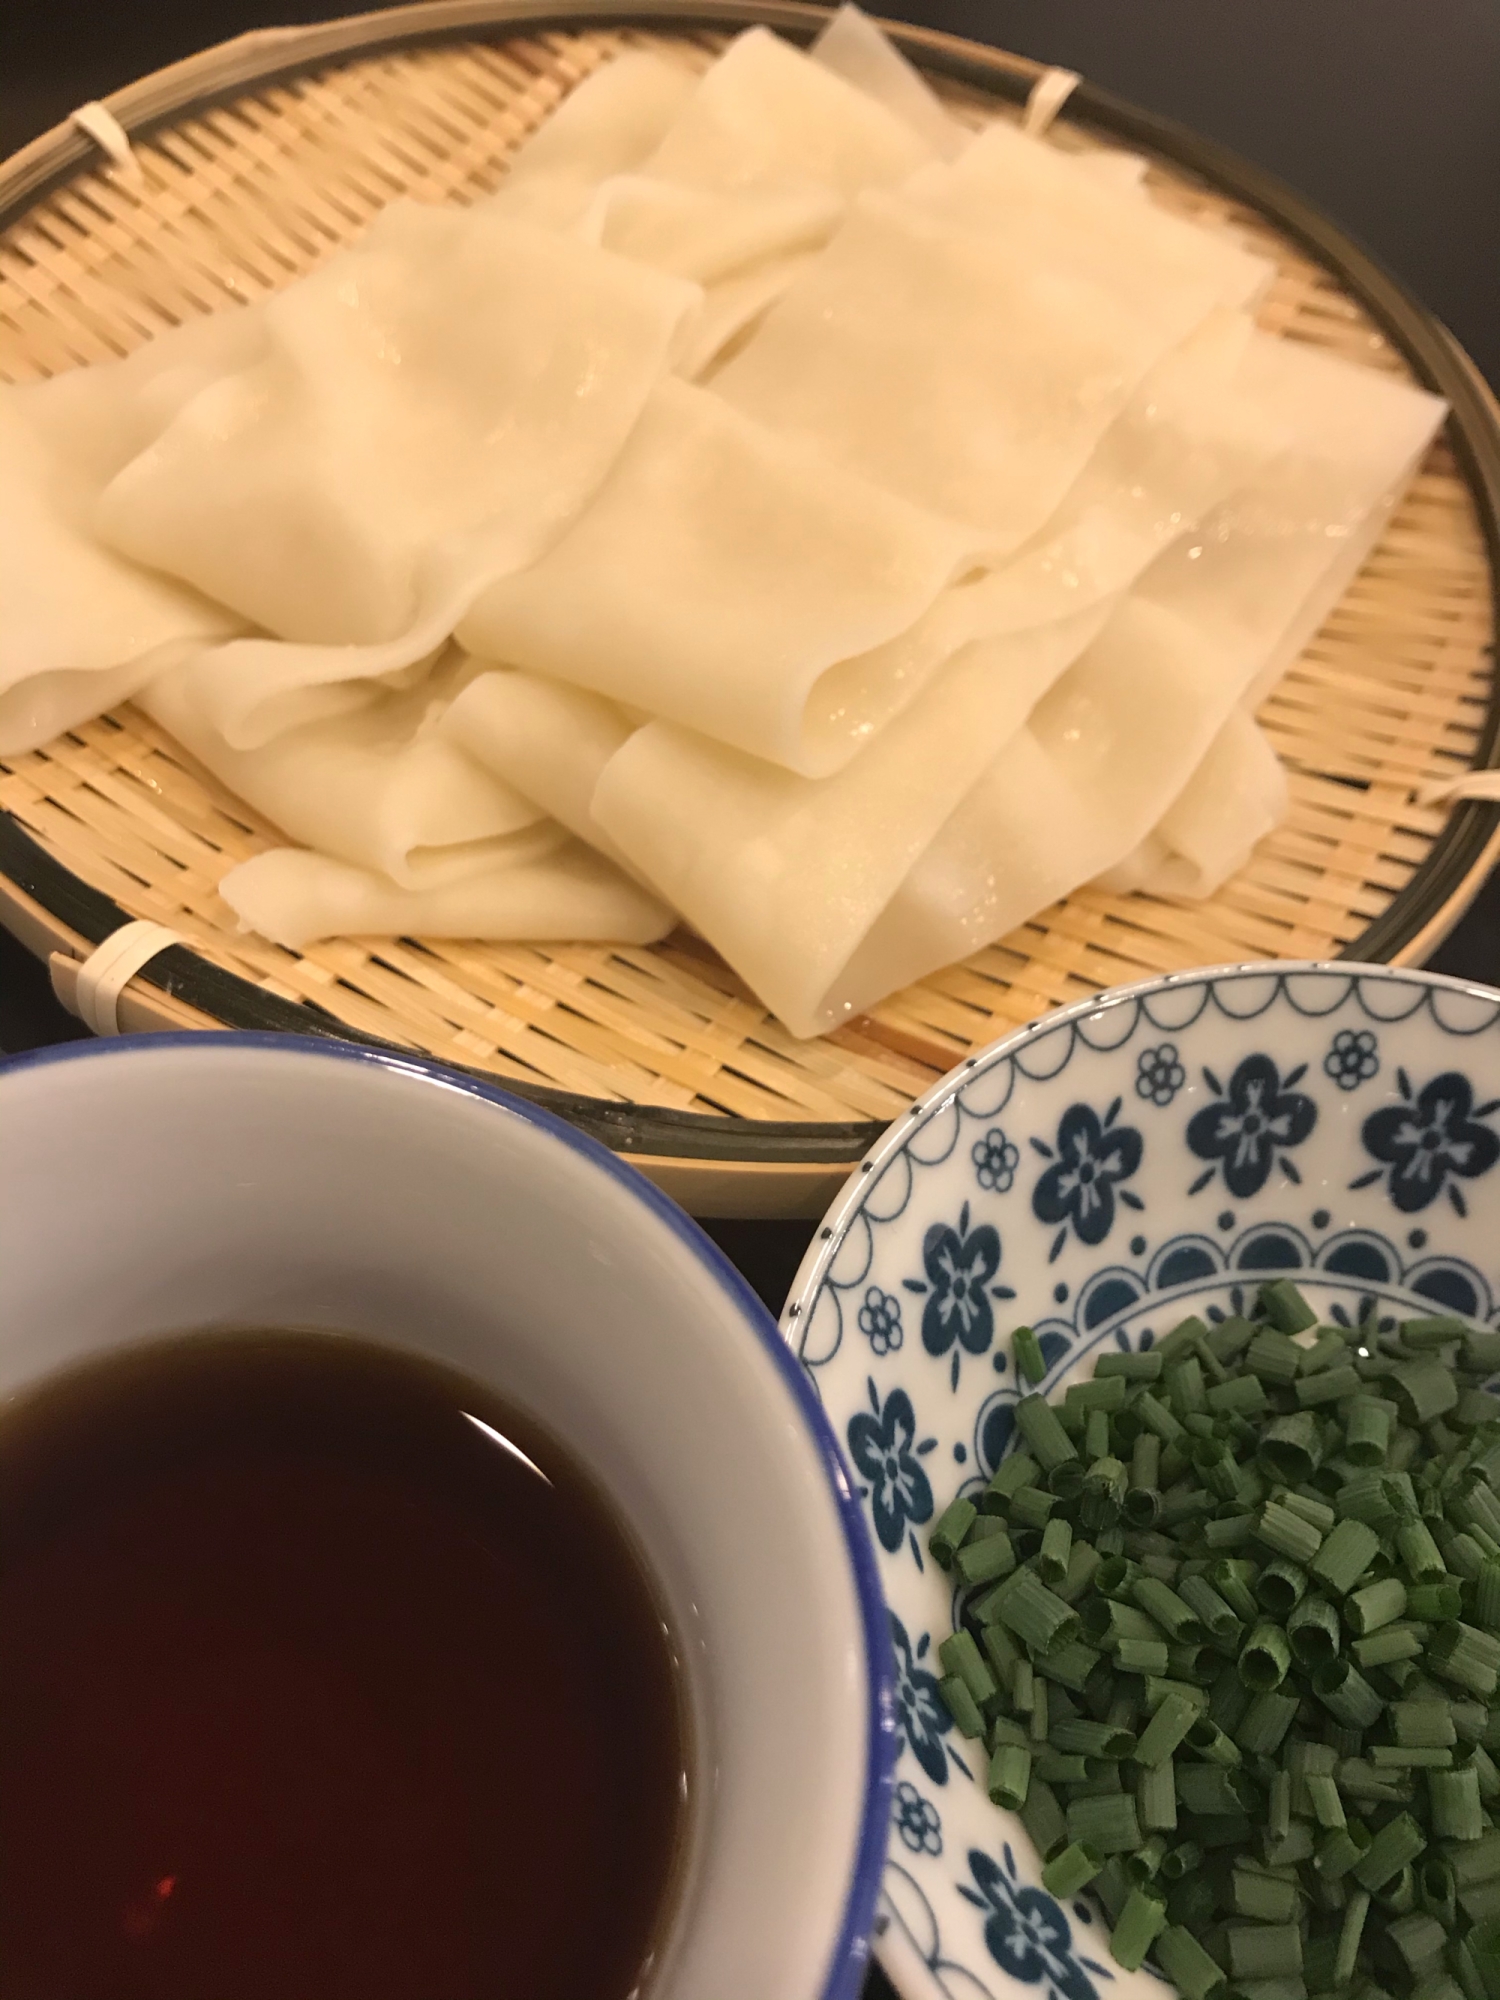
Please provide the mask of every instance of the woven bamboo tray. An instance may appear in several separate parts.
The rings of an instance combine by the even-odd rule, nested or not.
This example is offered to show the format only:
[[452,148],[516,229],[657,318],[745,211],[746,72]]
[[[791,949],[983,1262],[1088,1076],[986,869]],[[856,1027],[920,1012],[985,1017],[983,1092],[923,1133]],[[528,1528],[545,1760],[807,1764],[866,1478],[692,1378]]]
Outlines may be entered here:
[[[295,953],[240,934],[214,886],[226,869],[278,837],[131,706],[0,767],[0,918],[53,967],[66,998],[74,965],[126,918],[155,918],[192,942],[160,955],[128,989],[120,1013],[127,1028],[216,1025],[332,1034],[425,1051],[545,1101],[637,1162],[701,1214],[816,1213],[879,1130],[968,1051],[1055,1007],[1117,982],[1210,961],[1340,956],[1419,963],[1463,910],[1500,845],[1500,807],[1412,805],[1414,785],[1499,760],[1493,676],[1500,430],[1482,383],[1448,336],[1377,267],[1285,189],[1204,141],[1083,85],[1051,138],[1068,149],[1121,143],[1148,154],[1154,198],[1275,258],[1280,273],[1260,316],[1267,329],[1421,381],[1449,398],[1455,414],[1369,564],[1260,716],[1292,776],[1289,820],[1209,903],[1080,891],[984,953],[914,986],[818,1042],[794,1041],[705,947],[681,933],[652,949],[343,940]],[[695,69],[752,19],[806,41],[825,17],[813,6],[710,0],[653,7],[440,0],[318,27],[250,35],[148,78],[107,101],[133,141],[141,177],[111,169],[79,129],[60,126],[0,168],[0,376],[18,381],[125,353],[164,327],[262,295],[315,266],[397,196],[463,203],[497,186],[511,151],[585,74],[627,45],[653,44]],[[1013,116],[1039,72],[1032,63],[928,32],[892,29],[966,120]]]

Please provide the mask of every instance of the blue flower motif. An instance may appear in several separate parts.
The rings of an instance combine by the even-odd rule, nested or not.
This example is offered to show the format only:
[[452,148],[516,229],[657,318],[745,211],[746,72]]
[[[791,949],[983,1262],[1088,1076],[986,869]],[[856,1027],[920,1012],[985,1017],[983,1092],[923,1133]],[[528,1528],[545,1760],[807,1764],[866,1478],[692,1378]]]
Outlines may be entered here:
[[1325,1073],[1344,1091],[1351,1091],[1376,1074],[1380,1068],[1376,1035],[1368,1030],[1357,1031],[1345,1029],[1335,1035],[1323,1065]]
[[[1006,1299],[1015,1295],[1008,1287],[989,1285],[998,1270],[1002,1253],[999,1233],[988,1223],[970,1230],[970,1207],[964,1202],[957,1228],[939,1223],[927,1228],[923,1243],[923,1261],[927,1280],[904,1280],[907,1289],[926,1296],[921,1326],[924,1349],[933,1356],[942,1356],[958,1343],[958,1348],[978,1356],[988,1350],[993,1337],[993,1313],[987,1292]],[[958,1351],[954,1352],[953,1384],[957,1385]]]
[[1446,1072],[1431,1081],[1414,1097],[1405,1069],[1395,1072],[1403,1104],[1378,1109],[1365,1120],[1361,1136],[1366,1150],[1382,1165],[1351,1182],[1355,1190],[1376,1181],[1389,1169],[1388,1192],[1396,1208],[1405,1213],[1420,1212],[1444,1192],[1461,1217],[1468,1212],[1457,1178],[1472,1179],[1490,1170],[1500,1156],[1500,1139],[1490,1127],[1476,1122],[1500,1109],[1499,1099],[1475,1107],[1471,1083],[1459,1072]]
[[857,1468],[870,1481],[869,1498],[878,1537],[885,1550],[893,1553],[901,1547],[908,1522],[919,1525],[931,1518],[935,1507],[931,1485],[917,1457],[935,1448],[933,1438],[917,1445],[915,1416],[909,1396],[902,1388],[892,1389],[882,1410],[873,1380],[868,1380],[867,1387],[873,1414],[858,1413],[850,1419],[846,1432],[849,1452]]
[[1186,1074],[1175,1044],[1169,1042],[1141,1051],[1137,1061],[1136,1091],[1139,1096],[1161,1107],[1169,1105],[1184,1083]]
[[894,1825],[903,1843],[911,1852],[937,1856],[942,1852],[941,1819],[937,1811],[910,1782],[902,1780],[896,1787],[894,1798]]
[[871,1286],[867,1290],[858,1314],[859,1327],[869,1340],[875,1356],[882,1358],[902,1347],[903,1334],[900,1299],[876,1286]]
[[924,1633],[914,1651],[903,1624],[893,1611],[889,1614],[896,1660],[896,1699],[906,1743],[932,1783],[943,1786],[948,1780],[948,1758],[942,1738],[952,1729],[952,1719],[939,1692],[938,1678],[916,1663],[926,1652],[929,1638]]
[[1275,1063],[1266,1055],[1254,1054],[1241,1061],[1231,1077],[1227,1092],[1209,1069],[1202,1073],[1218,1099],[1195,1113],[1187,1127],[1188,1146],[1199,1158],[1214,1163],[1192,1183],[1189,1193],[1197,1193],[1213,1179],[1221,1162],[1226,1187],[1235,1198],[1245,1200],[1261,1190],[1276,1162],[1294,1183],[1301,1179],[1286,1150],[1305,1142],[1317,1122],[1317,1109],[1312,1099],[1292,1088],[1305,1073],[1306,1064],[1296,1066],[1283,1081]]
[[[1113,1124],[1122,1106],[1117,1097],[1101,1120],[1089,1106],[1079,1103],[1070,1106],[1059,1124],[1055,1149],[1034,1138],[1032,1144],[1039,1154],[1053,1162],[1042,1175],[1033,1194],[1032,1208],[1039,1221],[1063,1225],[1054,1241],[1049,1262],[1060,1253],[1069,1222],[1081,1242],[1092,1247],[1104,1242],[1114,1224],[1118,1184],[1136,1174],[1143,1156],[1143,1141],[1137,1129]],[[1117,1199],[1138,1210],[1144,1205],[1131,1191],[1120,1189]]]
[[1018,1148],[1008,1140],[1002,1129],[996,1127],[989,1130],[970,1150],[976,1170],[976,1177],[981,1188],[988,1192],[1005,1193],[1012,1187],[1020,1157]]
[[1006,1845],[1004,1869],[982,1850],[970,1849],[967,1859],[976,1889],[960,1884],[960,1894],[985,1913],[984,1941],[992,1957],[1011,1977],[1028,1984],[1044,1983],[1050,2000],[1096,2000],[1095,1989],[1073,1953],[1071,1927],[1058,1903],[1038,1887],[1018,1886],[1013,1855]]

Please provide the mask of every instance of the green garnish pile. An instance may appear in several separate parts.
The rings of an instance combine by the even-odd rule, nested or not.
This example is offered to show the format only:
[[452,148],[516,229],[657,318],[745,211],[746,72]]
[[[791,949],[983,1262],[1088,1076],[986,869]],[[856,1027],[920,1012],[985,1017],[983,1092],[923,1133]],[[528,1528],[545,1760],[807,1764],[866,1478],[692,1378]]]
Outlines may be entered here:
[[[1482,1386],[1500,1369],[1500,1336],[1443,1316],[1405,1321],[1397,1331],[1322,1325],[1291,1283],[1263,1286],[1253,1318],[1183,1322],[1147,1353],[1106,1352],[1056,1407],[1032,1393],[1017,1404],[1015,1445],[982,1492],[953,1501],[930,1534],[931,1553],[961,1588],[959,1628],[941,1645],[942,1691],[958,1730],[986,1746],[990,1798],[1020,1815],[1043,1861],[1042,1885],[1059,1898],[1096,1893],[1111,1923],[1113,1957],[1130,1970],[1150,1959],[1187,1999],[1500,2000],[1500,1400]],[[1017,1369],[1034,1385],[1045,1373],[1035,1336],[1023,1327],[1013,1340]]]

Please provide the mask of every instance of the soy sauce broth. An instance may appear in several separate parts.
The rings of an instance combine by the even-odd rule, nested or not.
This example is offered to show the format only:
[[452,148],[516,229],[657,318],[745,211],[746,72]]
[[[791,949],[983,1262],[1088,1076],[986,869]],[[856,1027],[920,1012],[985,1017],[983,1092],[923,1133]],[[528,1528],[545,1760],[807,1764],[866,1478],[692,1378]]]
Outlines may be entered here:
[[472,1382],[354,1339],[282,1333],[218,1335],[157,1343],[59,1377],[0,1414],[0,1992],[18,2000],[622,2000],[641,1981],[670,1914],[687,1823],[687,1753],[673,1642],[651,1585],[618,1519],[559,1446]]

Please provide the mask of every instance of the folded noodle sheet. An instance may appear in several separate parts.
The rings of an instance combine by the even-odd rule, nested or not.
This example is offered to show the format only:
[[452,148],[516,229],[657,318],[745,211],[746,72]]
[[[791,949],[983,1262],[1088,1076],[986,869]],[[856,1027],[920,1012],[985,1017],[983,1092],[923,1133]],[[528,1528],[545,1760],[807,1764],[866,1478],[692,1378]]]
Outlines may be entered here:
[[941,645],[914,665],[865,670],[861,656],[910,629],[946,587],[986,554],[985,534],[917,506],[735,410],[710,391],[669,380],[658,387],[598,498],[543,558],[489,587],[458,627],[461,644],[483,658],[564,679],[812,776],[834,771],[906,703],[944,656]]
[[[399,886],[418,887],[436,868],[450,872],[460,863],[533,856],[543,815],[537,806],[476,762],[437,725],[467,674],[454,662],[406,693],[385,695],[353,713],[284,731],[267,744],[248,751],[231,748],[203,717],[193,674],[177,668],[159,677],[137,698],[140,705],[219,779],[294,840],[351,864],[381,872]],[[548,827],[542,844],[558,845],[560,832]]]
[[326,937],[426,937],[540,941],[597,940],[640,945],[657,941],[674,927],[673,913],[580,842],[570,841],[528,860],[439,873],[417,887],[400,887],[387,877],[307,850],[282,848],[266,851],[231,871],[219,884],[219,892],[245,927],[293,949]]
[[29,750],[128,697],[168,660],[242,629],[237,615],[165,576],[142,569],[101,543],[94,532],[94,513],[104,487],[204,385],[250,362],[264,349],[259,317],[253,310],[228,310],[161,333],[123,361],[76,369],[42,382],[0,387],[0,755]]
[[367,238],[261,308],[267,346],[263,359],[206,387],[104,489],[97,516],[104,535],[122,552],[193,585],[289,643],[247,638],[202,659],[204,708],[229,743],[248,748],[310,712],[303,693],[399,669],[435,650],[485,582],[534,559],[604,479],[701,296],[694,285],[501,215],[396,204],[382,214]]
[[[1242,855],[1233,815],[1244,790],[1205,784],[1183,799],[1196,770],[1210,754],[1238,764],[1238,785],[1269,789],[1262,762],[1257,780],[1244,742],[1220,737],[1239,709],[1290,665],[1368,554],[1445,412],[1439,400],[1377,373],[1349,367],[1305,347],[1257,335],[1245,371],[1273,419],[1292,429],[1298,441],[1161,557],[957,808],[871,930],[834,991],[808,997],[799,1020],[825,1024],[1008,933],[1079,885],[1123,864],[1161,827],[1161,847],[1146,849],[1145,866],[1165,869],[1156,885],[1175,893],[1206,893]],[[1164,867],[1175,852],[1184,866]]]

